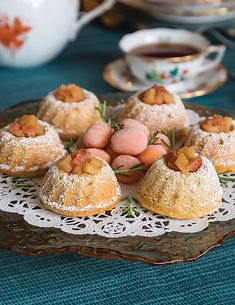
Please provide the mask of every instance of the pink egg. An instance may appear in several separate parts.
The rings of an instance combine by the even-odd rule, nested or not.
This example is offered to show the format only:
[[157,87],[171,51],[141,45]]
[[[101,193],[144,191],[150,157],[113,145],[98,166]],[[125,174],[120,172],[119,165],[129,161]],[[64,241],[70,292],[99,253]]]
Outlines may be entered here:
[[135,128],[129,128],[125,129],[125,128],[114,133],[111,139],[111,144],[112,148],[117,154],[136,155],[144,151],[147,146],[148,142],[148,138],[145,132],[139,129]]
[[149,130],[148,129],[145,125],[138,121],[130,118],[127,119],[125,119],[120,122],[121,126],[122,124],[124,128],[135,128],[140,129],[145,132],[148,137],[150,134]]
[[[113,169],[121,167],[119,168],[121,169],[128,169],[136,165],[140,164],[140,161],[136,158],[132,156],[126,155],[120,155],[114,159],[112,163],[112,167]],[[118,173],[116,174],[119,181],[126,184],[131,184],[136,182],[141,178],[143,174],[142,173],[134,172],[126,172],[126,173],[128,176],[119,175]]]
[[99,149],[93,148],[89,148],[85,150],[90,153],[92,155],[100,158],[104,160],[108,163],[110,164],[111,163],[111,159],[109,155],[106,151]]
[[86,146],[90,148],[103,148],[108,145],[112,136],[113,131],[110,125],[106,123],[102,122],[98,122],[87,129],[83,136],[83,141]]

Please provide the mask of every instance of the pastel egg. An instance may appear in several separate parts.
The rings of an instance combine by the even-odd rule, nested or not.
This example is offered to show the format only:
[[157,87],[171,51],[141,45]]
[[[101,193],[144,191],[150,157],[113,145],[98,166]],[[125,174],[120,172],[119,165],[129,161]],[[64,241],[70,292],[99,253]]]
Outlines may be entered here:
[[125,128],[135,128],[140,129],[145,132],[148,137],[150,133],[148,129],[145,125],[138,121],[133,119],[127,118],[129,119],[125,119],[120,122],[121,125]]
[[[113,169],[117,168],[121,170],[128,169],[136,165],[140,164],[140,161],[136,158],[132,156],[126,155],[120,155],[114,159],[112,163],[112,167]],[[129,176],[125,176],[117,173],[116,175],[119,182],[126,184],[131,184],[136,182],[141,178],[143,174],[141,173],[128,171],[124,173],[128,175]]]
[[98,122],[87,129],[83,136],[83,141],[86,146],[86,147],[93,148],[103,148],[108,145],[112,136],[113,132],[113,131],[110,125],[106,123],[102,122]]
[[146,149],[143,152],[136,156],[139,160],[140,162],[145,164],[146,166],[150,166],[154,161],[167,153],[167,151],[164,146],[160,145],[148,145]]
[[148,138],[145,132],[139,129],[135,128],[129,128],[125,129],[125,128],[120,130],[115,133],[114,134],[111,139],[111,146],[114,151],[118,154],[135,155],[136,155],[144,151],[147,146],[148,142]]
[[93,148],[89,148],[85,150],[90,153],[92,155],[100,158],[104,160],[108,163],[110,164],[111,163],[111,159],[108,153],[105,151],[101,149]]

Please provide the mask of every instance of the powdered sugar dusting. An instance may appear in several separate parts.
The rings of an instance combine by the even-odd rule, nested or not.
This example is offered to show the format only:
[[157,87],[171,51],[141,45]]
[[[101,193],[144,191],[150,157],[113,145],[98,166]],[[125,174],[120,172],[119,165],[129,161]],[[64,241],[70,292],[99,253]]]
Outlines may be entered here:
[[69,108],[70,110],[72,106],[72,108],[77,108],[79,104],[79,107],[85,107],[88,105],[86,104],[95,103],[97,107],[99,103],[99,102],[96,96],[90,91],[83,89],[85,97],[86,98],[82,101],[76,102],[64,102],[55,98],[54,93],[55,91],[50,92],[46,98],[46,100],[47,100],[54,105],[54,107],[62,109],[61,108],[61,107],[64,109]]
[[233,121],[233,130],[228,133],[220,132],[222,133],[210,133],[203,131],[200,127],[200,123],[193,126],[189,133],[187,139],[186,137],[185,145],[193,145],[198,153],[210,159],[215,166],[235,166],[235,121]]
[[[41,200],[50,206],[63,211],[88,211],[93,208],[104,208],[116,202],[121,195],[121,191],[116,178],[110,166],[103,160],[99,158],[95,158],[102,161],[103,165],[97,174],[93,175],[88,175],[72,174],[66,173],[58,168],[57,166],[53,166],[46,175],[42,184],[42,187],[39,193]],[[114,187],[115,192],[109,200],[104,202],[97,202],[97,194],[105,185],[108,186]],[[78,206],[80,197],[83,197],[83,193],[88,190],[85,189],[92,185],[93,191],[91,197],[89,193],[89,201],[83,206]],[[66,200],[68,193],[73,189],[77,194],[76,199],[73,204],[67,204]],[[57,187],[59,187],[60,191],[59,197],[55,195]],[[52,200],[55,196],[57,199],[56,201]],[[52,188],[48,187],[48,185],[52,185]]]
[[149,105],[141,101],[139,97],[141,92],[139,92],[130,97],[123,112],[121,116],[123,118],[132,118],[137,120],[141,122],[147,126],[151,130],[159,130],[168,131],[174,128],[179,129],[188,128],[189,124],[188,117],[187,117],[185,108],[179,96],[171,92],[173,97],[174,103],[170,104],[154,105]]
[[[27,137],[17,137],[9,132],[9,124],[0,130],[0,137],[1,141],[0,146],[0,150],[1,154],[0,159],[0,169],[6,170],[17,171],[35,171],[42,168],[47,168],[49,167],[60,158],[65,155],[65,149],[57,133],[54,128],[47,123],[39,120],[39,124],[44,127],[45,134],[40,136],[25,138]],[[29,155],[33,150],[38,151],[42,151],[42,157],[45,162],[41,164],[40,160],[31,160],[35,165],[31,166],[27,166],[29,163]],[[18,153],[19,164],[12,166],[12,158]],[[8,156],[4,163],[2,162],[2,158],[5,152]]]
[[[137,195],[141,203],[143,203],[145,207],[149,206],[150,208],[160,204],[163,208],[169,209],[171,214],[171,210],[177,213],[179,208],[182,209],[184,214],[191,213],[197,215],[198,212],[204,209],[209,209],[209,212],[213,212],[216,207],[218,206],[222,199],[222,191],[217,174],[211,162],[206,158],[202,156],[202,164],[197,171],[187,174],[183,174],[179,171],[175,171],[167,167],[165,163],[165,158],[164,157],[155,161],[147,173]],[[177,206],[179,201],[179,207]],[[173,198],[176,196],[177,199]]]

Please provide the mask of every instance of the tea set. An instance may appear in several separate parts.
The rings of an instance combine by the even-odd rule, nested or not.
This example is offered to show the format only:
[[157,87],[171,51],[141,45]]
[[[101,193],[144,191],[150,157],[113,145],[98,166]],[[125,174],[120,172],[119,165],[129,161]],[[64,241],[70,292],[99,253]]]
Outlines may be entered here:
[[[105,66],[104,78],[110,85],[124,91],[134,91],[142,89],[156,82],[181,95],[189,97],[210,92],[224,83],[227,77],[226,69],[220,64],[225,52],[225,45],[212,45],[202,34],[180,29],[159,28],[153,29],[140,30],[124,36],[119,42],[119,46],[125,56]],[[106,0],[89,13],[80,13],[80,0],[17,0],[1,0],[0,5],[0,65],[9,67],[24,68],[40,65],[50,61],[60,53],[70,40],[75,39],[81,28],[113,6],[116,0]],[[159,52],[161,48],[165,49],[166,54]]]
[[82,27],[112,7],[116,0],[104,0],[100,6],[87,13],[80,13],[80,0],[16,0],[0,0],[0,65],[21,68],[31,67],[43,64],[55,58],[64,48],[70,40],[74,40]]
[[[119,46],[123,53],[124,57],[114,61],[106,66],[104,72],[104,79],[113,86],[124,91],[134,91],[141,90],[156,82],[186,98],[201,95],[210,92],[223,84],[227,78],[227,73],[225,68],[220,64],[223,58],[226,49],[224,45],[211,45],[209,41],[201,34],[185,30],[177,29],[160,28],[156,29],[150,29],[137,31],[133,33],[125,35],[119,42]],[[166,53],[158,51],[163,47]],[[167,48],[171,50],[171,54],[166,52]],[[148,54],[149,48],[151,48],[151,54]],[[185,50],[189,52],[184,54]],[[192,50],[192,54],[188,51]]]

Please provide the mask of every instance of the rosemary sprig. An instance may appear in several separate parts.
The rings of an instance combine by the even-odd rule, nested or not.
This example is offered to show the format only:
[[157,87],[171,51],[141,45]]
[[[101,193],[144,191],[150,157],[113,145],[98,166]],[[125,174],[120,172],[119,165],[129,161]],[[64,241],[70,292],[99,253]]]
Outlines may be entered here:
[[101,102],[98,108],[97,106],[96,109],[99,113],[101,117],[102,120],[106,123],[110,124],[114,131],[117,131],[123,128],[123,127],[118,121],[118,117],[114,118],[112,118],[108,117],[107,112],[107,104],[105,100],[102,104]]
[[138,202],[135,198],[131,196],[128,196],[124,198],[123,197],[122,201],[127,201],[128,205],[128,207],[124,209],[124,214],[126,214],[131,217],[134,217],[139,215],[139,212],[138,212],[136,207],[133,207],[133,202],[138,203]]
[[171,151],[173,151],[175,149],[176,143],[176,129],[174,128],[168,135],[169,138],[171,143],[170,150]]
[[107,104],[105,100],[104,102],[99,104],[99,107],[94,108],[99,112],[99,113],[101,117],[101,118],[104,122],[109,123],[109,119],[107,115]]
[[218,176],[220,183],[226,184],[228,182],[235,182],[235,178],[220,176],[226,173],[229,173],[227,172],[223,173],[218,174]]
[[118,122],[119,121],[115,118],[116,119],[110,119],[110,124],[111,126],[114,130],[114,132],[119,131],[117,130],[123,129],[124,126]]
[[14,186],[13,184],[13,189],[16,189],[25,187],[25,188],[29,187],[33,187],[33,185],[27,182],[20,181],[17,181],[13,182]]
[[119,166],[120,167],[113,168],[113,170],[116,175],[129,177],[131,172],[140,173],[145,173],[147,171],[148,167],[146,167],[144,163],[139,163],[141,164],[138,164],[126,169],[123,169],[123,165]]
[[76,149],[76,144],[77,140],[70,139],[67,144],[66,147],[66,149],[69,153],[73,153]]
[[148,143],[149,145],[154,144],[155,144],[156,141],[158,137],[159,131],[154,131],[150,134],[150,138]]

